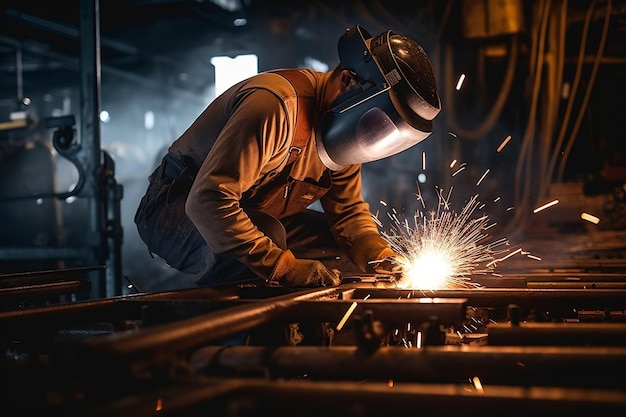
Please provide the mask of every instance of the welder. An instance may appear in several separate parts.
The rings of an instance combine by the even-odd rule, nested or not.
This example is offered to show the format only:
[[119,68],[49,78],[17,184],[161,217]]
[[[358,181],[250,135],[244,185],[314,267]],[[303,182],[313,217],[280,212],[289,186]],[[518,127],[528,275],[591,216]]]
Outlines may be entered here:
[[156,254],[175,269],[192,275],[196,285],[217,285],[246,282],[287,287],[338,286],[345,271],[367,273],[397,270],[399,255],[393,251],[380,233],[362,193],[361,164],[385,158],[403,151],[427,138],[432,131],[432,122],[441,107],[431,62],[423,48],[415,41],[390,29],[373,37],[359,24],[344,31],[338,42],[339,64],[331,71],[323,72],[306,69],[280,69],[260,73],[236,84],[212,101],[184,133],[171,144],[161,163],[149,177],[149,185],[134,216],[139,233],[151,254]]

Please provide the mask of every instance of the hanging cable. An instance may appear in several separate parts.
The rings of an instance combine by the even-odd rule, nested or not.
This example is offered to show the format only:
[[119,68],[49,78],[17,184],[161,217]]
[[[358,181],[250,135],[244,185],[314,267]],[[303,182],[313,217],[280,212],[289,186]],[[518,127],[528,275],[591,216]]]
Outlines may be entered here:
[[577,65],[565,112],[561,121],[561,127],[557,137],[557,140],[553,148],[549,164],[544,175],[549,185],[553,180],[554,170],[562,147],[565,135],[577,93],[582,71],[582,65],[584,61],[584,55],[586,47],[587,36],[590,24],[595,8],[596,0],[594,0],[588,9],[585,19],[580,45]]
[[[558,172],[557,181],[561,182],[563,179],[565,168],[579,129],[581,123],[584,115],[587,109],[590,97],[604,51],[606,40],[608,33],[610,19],[612,11],[612,0],[607,0],[607,2],[604,23],[600,42],[595,57],[592,70],[582,103],[581,103],[577,118],[573,127],[561,160]],[[579,59],[584,59],[584,57]]]
[[513,230],[519,231],[523,230],[528,218],[527,214],[529,203],[528,199],[532,183],[532,177],[533,147],[535,135],[539,92],[541,84],[544,59],[545,41],[551,0],[537,2],[537,23],[532,32],[532,44],[530,62],[534,64],[531,68],[531,78],[533,85],[527,126],[521,144],[515,176],[515,214],[512,223]]
[[455,94],[450,86],[454,84],[454,66],[453,49],[451,45],[447,44],[445,55],[446,78],[444,83],[445,87],[445,99],[448,104],[447,110],[448,122],[457,135],[467,139],[480,139],[491,130],[500,117],[503,108],[509,95],[514,78],[517,62],[519,45],[518,36],[514,35],[510,37],[509,48],[509,59],[505,75],[496,101],[483,122],[476,129],[466,129],[460,125],[455,108]]

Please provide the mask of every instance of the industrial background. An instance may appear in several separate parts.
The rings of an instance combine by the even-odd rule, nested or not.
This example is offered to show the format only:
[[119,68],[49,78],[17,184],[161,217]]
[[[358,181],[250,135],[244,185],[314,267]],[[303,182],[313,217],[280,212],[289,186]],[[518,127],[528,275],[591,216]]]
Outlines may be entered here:
[[[13,415],[28,411],[48,411],[65,415],[192,415],[209,414],[239,416],[278,411],[304,415],[395,415],[419,412],[490,415],[569,412],[626,415],[626,136],[626,0],[426,0],[422,1],[122,0],[66,0],[54,2],[3,0],[0,12],[0,282],[3,397],[0,406]],[[374,35],[389,29],[417,40],[428,53],[436,73],[442,108],[429,138],[399,155],[363,165],[364,193],[374,213],[437,210],[443,194],[453,210],[461,210],[476,194],[490,220],[489,236],[508,247],[494,274],[472,276],[475,287],[427,291],[391,289],[380,276],[358,276],[336,288],[301,291],[248,287],[196,288],[191,281],[149,254],[137,233],[132,219],[151,173],[172,141],[180,135],[216,95],[214,57],[258,56],[258,71],[290,67],[332,68],[338,63],[336,42],[345,29],[358,23]]]

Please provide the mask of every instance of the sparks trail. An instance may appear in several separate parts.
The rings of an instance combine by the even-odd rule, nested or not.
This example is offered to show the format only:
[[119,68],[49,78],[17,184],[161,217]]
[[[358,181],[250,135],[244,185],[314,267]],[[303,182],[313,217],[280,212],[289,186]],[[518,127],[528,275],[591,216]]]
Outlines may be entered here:
[[[459,214],[452,210],[449,203],[452,188],[445,197],[444,190],[438,189],[438,205],[436,210],[428,212],[416,211],[411,222],[408,218],[401,219],[395,209],[387,215],[391,221],[390,230],[381,233],[394,251],[404,257],[401,261],[402,276],[397,283],[398,287],[429,290],[465,287],[475,288],[481,285],[471,282],[471,275],[492,273],[497,263],[496,255],[507,250],[497,251],[495,247],[508,245],[507,239],[500,239],[489,244],[485,243],[490,237],[485,231],[494,225],[487,225],[491,221],[486,214],[476,215],[477,208],[482,207],[477,195],[471,197]],[[419,187],[417,199],[425,206]],[[379,219],[375,219],[379,226],[383,226]]]

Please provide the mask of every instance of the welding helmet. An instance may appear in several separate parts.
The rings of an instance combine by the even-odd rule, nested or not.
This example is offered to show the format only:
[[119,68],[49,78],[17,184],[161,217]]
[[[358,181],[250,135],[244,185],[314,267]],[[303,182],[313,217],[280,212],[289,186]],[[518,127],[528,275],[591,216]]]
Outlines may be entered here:
[[419,44],[390,30],[373,38],[360,24],[346,30],[339,40],[338,47],[341,68],[350,71],[358,82],[358,86],[340,95],[332,104],[331,108],[322,114],[316,134],[316,145],[321,161],[332,170],[339,170],[345,165],[369,162],[385,158],[403,151],[423,140],[432,133],[432,121],[441,109],[433,69],[425,52]]

